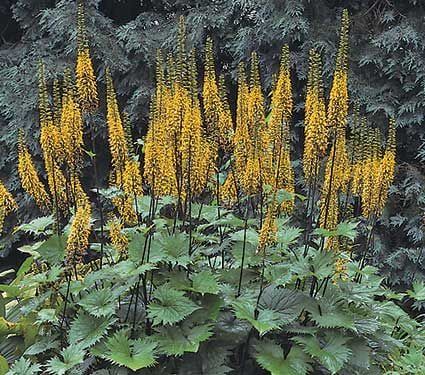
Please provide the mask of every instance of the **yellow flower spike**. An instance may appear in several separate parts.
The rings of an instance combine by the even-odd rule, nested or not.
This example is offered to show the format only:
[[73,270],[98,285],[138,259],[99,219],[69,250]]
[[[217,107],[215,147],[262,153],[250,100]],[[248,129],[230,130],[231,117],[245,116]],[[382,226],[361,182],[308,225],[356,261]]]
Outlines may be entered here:
[[134,159],[130,159],[126,161],[123,176],[123,191],[127,194],[133,197],[139,196],[143,195],[142,176],[141,175],[139,162]]
[[179,16],[178,33],[178,50],[177,54],[176,77],[176,81],[183,85],[188,89],[190,86],[188,78],[187,54],[186,49],[186,25],[184,16]]
[[377,216],[381,215],[386,203],[388,196],[388,191],[392,183],[394,178],[395,164],[396,150],[395,129],[395,119],[390,119],[386,145],[383,156],[380,158],[378,166],[378,182],[377,186],[380,186],[379,192],[376,201],[376,206],[373,213]]
[[348,87],[347,83],[348,59],[348,29],[349,25],[348,12],[344,10],[342,17],[339,47],[331,90],[328,109],[327,118],[328,125],[331,132],[330,136],[334,137],[332,147],[326,164],[324,184],[322,189],[320,226],[324,228],[333,230],[338,223],[339,217],[339,193],[346,192],[350,176],[346,173],[350,168],[346,144],[346,129],[348,113]]
[[[247,174],[245,181],[248,184],[246,194],[255,194],[261,189],[263,184],[267,184],[272,185],[273,181],[272,153],[270,135],[267,129],[265,117],[264,99],[260,79],[260,73],[259,62],[257,54],[253,52],[251,60],[250,83],[248,101],[248,128],[252,142],[252,147],[249,156],[249,165],[252,169]],[[248,179],[255,179],[249,183]],[[253,187],[258,185],[258,189]]]
[[228,174],[224,183],[221,188],[220,195],[220,199],[223,204],[229,207],[233,206],[237,201],[238,197],[237,182],[233,171],[231,170]]
[[98,97],[96,79],[90,55],[89,49],[84,49],[79,51],[77,55],[76,76],[76,81],[79,103],[81,107],[84,112],[94,112],[98,107],[99,102]]
[[84,112],[93,112],[97,109],[99,102],[95,75],[91,58],[85,24],[85,17],[84,2],[79,0],[77,14],[78,34],[77,43],[78,43],[77,50],[77,60],[75,72],[76,74],[76,83],[78,95],[78,101],[81,108]]
[[134,197],[126,195],[127,194],[122,194],[121,196],[113,198],[112,202],[118,211],[125,224],[129,226],[133,226],[137,224],[138,220],[136,212],[134,208]]
[[[58,164],[64,155],[62,144],[62,140],[58,123],[58,114],[56,108],[53,112],[48,99],[48,92],[44,72],[44,67],[40,62],[39,73],[39,112],[40,134],[40,140],[47,176],[47,180],[50,192],[54,200],[55,205],[63,209],[67,207],[66,186],[66,180]],[[58,100],[58,81],[54,85],[54,91],[55,101]]]
[[323,96],[323,87],[321,61],[320,54],[314,50],[310,50],[310,61],[309,76],[307,84],[307,93],[305,105],[305,138],[303,160],[303,164],[304,174],[307,181],[313,180],[317,172],[317,164],[326,152],[328,144],[328,133],[326,115],[326,108]]
[[220,108],[218,122],[219,143],[222,148],[227,151],[230,150],[234,135],[234,129],[233,120],[228,99],[226,89],[225,81],[223,75],[220,75],[219,80],[219,86]]
[[83,204],[78,206],[71,224],[70,232],[68,237],[66,249],[67,261],[69,265],[75,265],[81,262],[83,256],[85,252],[89,245],[89,238],[91,231],[91,226],[90,222],[91,214],[91,209],[90,204]]
[[109,234],[110,240],[112,245],[118,252],[126,257],[129,240],[122,232],[124,227],[124,223],[118,218],[111,219],[108,224],[109,226]]
[[348,40],[349,34],[349,20],[348,11],[344,9],[342,17],[339,47],[336,62],[336,66],[332,85],[328,110],[328,123],[331,129],[335,131],[336,128],[340,127],[345,129],[348,112],[348,83],[347,85],[348,77],[348,52],[349,44]]
[[7,215],[16,210],[17,210],[18,207],[12,195],[6,188],[2,182],[0,180],[0,233],[2,232],[5,219]]
[[208,37],[206,42],[205,51],[205,60],[204,71],[203,90],[202,92],[204,115],[207,135],[211,142],[217,145],[219,144],[219,128],[218,124],[220,115],[221,105],[214,62],[212,41],[210,37]]
[[21,182],[22,187],[29,195],[33,197],[37,205],[43,210],[47,210],[52,207],[50,197],[46,191],[44,186],[39,177],[37,171],[27,147],[24,142],[21,135],[18,144],[18,171]]
[[233,135],[233,122],[228,101],[224,80],[224,76],[221,75],[217,81],[214,59],[212,40],[208,36],[205,49],[205,57],[204,76],[202,96],[203,100],[203,112],[205,120],[206,131],[209,141],[217,148],[228,149]]
[[[269,183],[277,189],[283,189],[291,193],[294,193],[294,172],[291,164],[289,139],[290,133],[289,131],[292,118],[293,101],[292,96],[292,86],[290,74],[289,47],[286,44],[282,49],[279,75],[272,94],[270,120],[268,127],[269,137],[273,153],[272,158],[273,178]],[[286,201],[281,205],[281,210],[288,214],[292,210],[294,201]]]
[[115,175],[115,183],[118,187],[122,185],[122,176],[128,156],[127,138],[121,117],[116,96],[116,94],[109,68],[106,71],[107,95],[107,118],[109,142],[112,159],[112,164]]
[[259,238],[257,252],[265,255],[266,248],[270,247],[275,245],[277,241],[277,232],[278,230],[276,220],[276,211],[275,202],[272,202],[269,206],[259,234]]
[[72,173],[76,172],[79,168],[80,161],[82,156],[82,149],[84,144],[83,135],[83,121],[80,107],[79,106],[75,99],[74,84],[72,81],[70,71],[66,70],[64,73],[64,89],[62,101],[61,124],[61,133],[64,158],[68,168]]
[[176,105],[178,105],[173,94],[171,85],[176,85],[173,59],[169,56],[167,66],[167,78],[164,71],[162,56],[159,50],[157,55],[156,76],[156,90],[152,101],[149,125],[144,147],[145,156],[144,171],[144,176],[156,196],[169,195],[177,196],[176,148],[178,148],[176,122],[179,114],[176,114]]
[[249,85],[248,87],[246,76],[245,67],[243,63],[239,64],[238,77],[237,107],[236,120],[236,128],[233,142],[234,144],[235,170],[235,177],[238,182],[243,188],[245,190],[244,181],[245,183],[245,173],[249,155],[252,149],[252,139],[251,139],[248,127],[249,122],[248,115]]
[[59,81],[60,80],[55,79],[53,83],[53,113],[54,123],[59,129],[60,127],[62,106],[61,85]]
[[335,272],[335,273],[332,279],[333,283],[336,283],[338,279],[342,281],[344,281],[348,280],[348,270],[347,265],[349,260],[347,258],[343,258],[339,256],[335,262],[334,266]]

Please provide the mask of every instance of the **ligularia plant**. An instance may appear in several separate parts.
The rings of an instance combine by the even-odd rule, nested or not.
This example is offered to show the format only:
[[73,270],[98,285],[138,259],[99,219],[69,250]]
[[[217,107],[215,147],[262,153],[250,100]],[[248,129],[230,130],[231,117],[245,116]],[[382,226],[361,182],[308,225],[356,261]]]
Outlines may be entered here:
[[[18,142],[18,170],[22,188],[45,215],[13,229],[27,237],[20,251],[29,255],[8,285],[0,285],[0,374],[252,374],[295,375],[318,374],[394,374],[413,356],[424,362],[424,327],[399,307],[397,301],[410,298],[415,305],[423,301],[425,286],[419,282],[407,293],[390,292],[368,261],[374,228],[385,207],[394,174],[396,159],[394,119],[382,128],[369,124],[358,105],[351,108],[349,85],[349,12],[343,11],[338,52],[329,94],[322,72],[321,50],[311,49],[304,109],[304,136],[301,144],[295,143],[293,124],[298,116],[289,45],[282,46],[279,65],[270,88],[265,86],[260,53],[253,52],[249,61],[240,63],[234,93],[214,54],[220,43],[207,37],[203,53],[189,48],[185,18],[179,17],[176,51],[157,51],[154,88],[146,131],[141,139],[132,139],[137,129],[122,110],[112,71],[106,66],[100,78],[91,57],[84,2],[77,1],[77,48],[75,71],[57,72],[52,88],[42,61],[39,65],[39,140],[43,160],[34,160],[21,133]],[[0,182],[0,226],[20,205]],[[94,131],[94,116],[105,122],[105,148]],[[293,162],[296,151],[302,150],[302,167]]]

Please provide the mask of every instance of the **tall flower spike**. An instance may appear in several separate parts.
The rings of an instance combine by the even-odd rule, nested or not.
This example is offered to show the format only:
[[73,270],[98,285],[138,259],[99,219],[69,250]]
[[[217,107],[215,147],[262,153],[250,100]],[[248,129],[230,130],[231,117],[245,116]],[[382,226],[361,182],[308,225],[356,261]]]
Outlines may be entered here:
[[[184,114],[182,125],[180,141],[181,168],[183,176],[183,181],[182,188],[188,192],[193,196],[199,194],[206,187],[207,179],[213,170],[211,163],[211,152],[208,144],[205,140],[203,134],[201,111],[199,100],[195,94],[195,87],[192,87],[192,92],[190,93],[191,103],[183,104],[182,110]],[[192,80],[194,80],[194,71],[196,71],[195,58],[194,52],[192,50],[189,61]]]
[[377,216],[381,215],[386,203],[388,196],[388,192],[394,178],[395,167],[396,147],[395,120],[390,118],[386,145],[383,156],[381,158],[379,169],[379,182],[378,186],[380,186],[379,193],[377,200],[375,212]]
[[307,92],[305,104],[305,131],[304,129],[305,138],[303,160],[303,168],[305,177],[307,181],[311,181],[316,175],[319,160],[325,155],[328,144],[328,131],[326,123],[326,108],[323,93],[322,73],[320,53],[313,49],[310,52],[310,62],[307,86]]
[[224,75],[220,75],[219,80],[219,86],[220,108],[218,123],[219,141],[221,147],[225,150],[229,150],[230,146],[231,146],[234,134],[234,129],[233,120],[227,95],[225,82]]
[[347,83],[348,79],[347,75],[348,67],[348,36],[349,22],[348,11],[344,10],[342,17],[340,39],[335,69],[331,91],[328,112],[328,123],[331,129],[334,130],[338,127],[341,127],[345,129],[348,112],[348,90]]
[[[278,77],[272,94],[270,118],[268,128],[272,150],[272,159],[273,179],[270,184],[277,189],[283,189],[291,193],[294,193],[294,172],[291,164],[290,151],[289,131],[292,118],[293,98],[292,100],[292,87],[290,71],[289,48],[286,44],[282,49],[280,67]],[[281,209],[285,212],[290,212],[293,207],[293,200],[283,202]]]
[[122,177],[128,156],[127,138],[119,110],[115,90],[109,68],[106,71],[107,95],[107,119],[110,150],[111,151],[113,170],[114,168],[115,183],[118,187],[122,185]]
[[122,220],[117,218],[113,218],[113,219],[109,221],[108,226],[109,224],[109,234],[112,246],[121,254],[125,257],[127,256],[128,239],[122,232],[123,228],[123,224]]
[[219,141],[219,130],[218,125],[221,107],[219,92],[214,61],[212,38],[208,37],[206,42],[205,51],[205,59],[204,72],[203,89],[202,93],[204,114],[206,129],[208,138],[215,144],[218,145]]
[[[40,140],[45,166],[50,193],[54,200],[55,205],[55,209],[60,208],[65,209],[67,205],[66,186],[66,180],[58,164],[64,155],[60,130],[58,123],[57,110],[53,111],[49,102],[47,86],[44,71],[44,67],[40,62],[39,71],[39,112],[40,134]],[[56,97],[54,99],[56,103],[58,92],[57,88],[54,93]],[[58,85],[57,81],[54,88]]]
[[275,245],[277,241],[277,234],[278,230],[276,220],[276,209],[275,196],[273,196],[273,200],[268,207],[266,215],[264,221],[260,230],[258,244],[257,253],[261,253],[264,257],[266,250],[266,248]]
[[89,204],[84,204],[77,207],[74,217],[71,224],[70,233],[67,240],[67,245],[66,249],[67,257],[67,261],[69,265],[74,265],[80,263],[85,252],[89,245],[89,238],[91,231],[91,225],[90,221],[91,215],[91,208]]
[[249,153],[244,182],[244,189],[247,194],[254,194],[260,191],[263,184],[273,185],[272,156],[270,145],[270,136],[267,130],[265,117],[264,98],[260,78],[260,70],[258,56],[254,52],[251,57],[251,62],[250,83],[248,101],[248,130],[253,143]]
[[64,87],[62,101],[61,124],[62,148],[63,146],[64,159],[71,173],[74,173],[78,170],[82,154],[82,150],[84,142],[83,137],[83,123],[81,111],[79,106],[75,99],[75,90],[70,71],[67,68],[64,73]]
[[51,203],[50,198],[46,191],[44,186],[39,177],[37,171],[27,147],[24,142],[21,134],[18,144],[18,171],[21,182],[23,188],[29,195],[33,197],[36,203],[42,210],[46,210],[51,208]]
[[84,112],[93,112],[97,109],[99,102],[95,75],[91,58],[85,23],[85,17],[84,0],[78,0],[77,19],[77,31],[78,33],[77,44],[76,83],[78,94],[78,101],[81,108]]
[[61,85],[58,79],[55,79],[53,85],[53,108],[54,114],[53,114],[55,126],[60,127],[61,116],[62,106]]
[[236,128],[233,142],[234,144],[235,170],[235,177],[239,184],[244,188],[245,174],[248,158],[252,148],[252,140],[250,136],[248,125],[248,111],[249,89],[246,76],[245,65],[241,63],[238,70],[238,84],[237,99],[236,122]]
[[348,177],[347,173],[350,169],[346,145],[346,128],[348,112],[348,87],[347,83],[348,61],[348,30],[349,24],[348,13],[345,9],[342,16],[342,21],[339,46],[328,109],[327,118],[331,133],[334,138],[332,147],[326,164],[325,175],[325,179],[322,191],[320,223],[321,227],[329,229],[334,229],[338,223],[339,209],[339,194],[347,189],[349,175]]
[[145,155],[144,176],[156,196],[169,195],[177,196],[176,148],[178,147],[177,138],[173,137],[176,130],[174,124],[178,116],[174,108],[175,103],[172,87],[176,82],[174,65],[174,61],[170,55],[167,60],[167,76],[165,76],[164,65],[161,52],[159,50],[157,54],[156,75],[156,89],[152,101],[151,106],[149,126],[144,147]]
[[6,216],[17,209],[17,205],[12,195],[6,188],[2,182],[0,180],[0,233],[2,232],[4,223]]

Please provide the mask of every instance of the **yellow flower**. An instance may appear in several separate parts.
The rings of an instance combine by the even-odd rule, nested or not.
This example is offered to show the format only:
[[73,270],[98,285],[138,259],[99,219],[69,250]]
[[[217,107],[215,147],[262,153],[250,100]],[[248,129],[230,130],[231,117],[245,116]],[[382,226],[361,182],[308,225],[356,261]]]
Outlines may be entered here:
[[98,106],[98,95],[97,91],[96,78],[90,56],[90,52],[88,48],[83,48],[78,51],[77,57],[76,74],[76,83],[78,95],[79,103],[83,111],[88,112],[92,112],[96,110]]
[[260,230],[259,237],[259,241],[258,245],[257,252],[265,255],[265,251],[267,247],[270,247],[275,245],[277,241],[277,232],[278,230],[276,220],[276,214],[275,203],[273,202],[268,208],[264,221]]
[[307,94],[305,104],[305,138],[303,160],[303,167],[306,180],[310,181],[314,179],[318,172],[318,163],[320,159],[326,152],[328,144],[328,134],[326,114],[326,108],[323,93],[322,72],[320,54],[314,50],[310,50],[310,65],[307,86]]
[[[290,133],[290,126],[292,119],[292,109],[293,105],[292,94],[292,88],[290,72],[289,49],[286,44],[282,49],[280,68],[278,78],[272,94],[270,118],[268,129],[272,150],[272,168],[273,174],[268,178],[272,178],[268,183],[276,189],[283,189],[291,193],[294,193],[294,172],[291,164],[289,139]],[[293,201],[287,201],[282,204],[281,209],[288,214],[293,208]],[[269,146],[265,145],[267,154]]]
[[[58,164],[64,155],[64,149],[62,146],[62,140],[59,127],[57,123],[55,123],[48,97],[47,87],[44,74],[44,67],[40,63],[39,76],[39,111],[40,133],[40,140],[47,176],[47,180],[50,192],[55,201],[55,205],[63,209],[67,207],[66,184],[66,180]],[[57,87],[58,83],[56,81],[56,90],[55,95],[58,96]]]
[[247,84],[244,66],[239,66],[237,108],[236,127],[234,139],[234,145],[235,167],[236,177],[244,192],[249,195],[258,193],[264,184],[270,184],[273,178],[272,161],[272,151],[270,143],[270,135],[267,130],[265,118],[264,101],[260,80],[258,58],[254,52],[251,59],[251,64],[250,85]]
[[228,147],[233,130],[233,124],[224,83],[224,77],[221,76],[218,83],[216,73],[213,52],[213,46],[211,38],[207,38],[205,50],[205,61],[204,72],[203,89],[202,94],[205,123],[208,139],[213,143],[215,147],[219,146],[223,148]]
[[[176,98],[180,99],[180,86],[175,86],[173,91],[165,82],[165,76],[161,52],[158,50],[156,73],[156,90],[152,102],[150,120],[144,148],[145,155],[144,172],[144,176],[154,193],[159,196],[166,195],[177,196],[177,175],[176,166],[177,162],[178,136],[177,127],[174,123],[180,118],[180,114],[176,113],[179,104]],[[173,69],[173,61],[169,58],[168,68]],[[171,77],[166,77],[175,84],[173,73],[171,73]]]
[[61,124],[61,132],[64,160],[72,173],[78,169],[82,153],[82,148],[84,144],[83,137],[83,121],[81,111],[79,105],[75,100],[74,89],[74,85],[71,79],[69,70],[65,71],[64,91],[62,101]]
[[126,161],[123,176],[123,191],[127,194],[133,196],[139,196],[143,195],[142,177],[140,171],[140,166],[138,161],[134,159],[130,159]]
[[[325,178],[322,190],[320,226],[327,229],[334,229],[338,223],[339,209],[339,194],[346,191],[350,177],[349,173],[350,167],[346,145],[346,128],[348,112],[348,86],[347,81],[348,59],[348,28],[349,24],[348,13],[345,9],[342,18],[342,22],[339,47],[334,75],[331,90],[327,116],[327,121],[333,138],[333,145],[330,151],[326,165],[325,174]],[[309,103],[309,115],[311,120],[311,103]]]
[[80,263],[85,252],[89,245],[89,238],[91,231],[90,216],[91,218],[91,209],[90,204],[83,204],[78,206],[71,224],[70,232],[68,237],[66,250],[67,256],[67,262],[72,265]]
[[96,81],[96,77],[94,73],[93,65],[91,60],[88,39],[86,30],[84,2],[79,0],[77,11],[77,49],[76,78],[76,83],[78,95],[78,102],[81,108],[85,112],[94,112],[98,106],[98,95]]
[[109,234],[112,246],[121,254],[126,255],[128,244],[128,238],[122,233],[123,227],[123,221],[117,218],[113,218],[115,219],[109,221]]
[[36,203],[42,210],[46,210],[51,208],[51,203],[50,198],[46,191],[44,186],[39,177],[37,171],[27,147],[21,138],[18,146],[18,171],[21,182],[23,188],[27,193],[33,197]]
[[17,209],[17,205],[12,195],[6,188],[2,182],[0,180],[0,233],[2,232],[5,218],[9,214]]
[[335,272],[334,277],[333,275],[333,280],[334,284],[338,279],[344,281],[348,280],[348,276],[347,269],[348,259],[344,257],[339,256],[335,262],[334,266]]
[[121,117],[111,75],[108,68],[106,72],[107,92],[107,119],[110,150],[112,158],[112,164],[116,178],[115,183],[118,187],[122,185],[122,179],[126,161],[128,157],[128,151],[126,134]]
[[220,190],[220,201],[224,203],[224,205],[229,206],[233,206],[237,201],[238,197],[237,182],[234,175],[234,172],[231,170],[228,174],[225,181]]

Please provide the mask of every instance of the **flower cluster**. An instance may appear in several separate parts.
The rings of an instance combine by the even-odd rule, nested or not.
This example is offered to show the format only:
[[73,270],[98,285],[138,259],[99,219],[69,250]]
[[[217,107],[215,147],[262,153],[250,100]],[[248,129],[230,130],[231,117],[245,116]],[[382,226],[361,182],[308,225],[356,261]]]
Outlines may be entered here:
[[17,205],[12,195],[6,188],[2,182],[0,182],[0,233],[2,232],[5,218],[8,215],[12,212],[17,209]]

